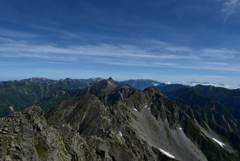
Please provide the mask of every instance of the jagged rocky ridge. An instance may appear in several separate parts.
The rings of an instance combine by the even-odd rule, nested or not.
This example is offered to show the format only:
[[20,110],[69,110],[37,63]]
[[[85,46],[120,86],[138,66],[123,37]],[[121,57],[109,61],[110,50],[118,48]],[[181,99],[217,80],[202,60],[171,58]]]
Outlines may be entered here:
[[[240,115],[240,111],[236,109],[230,108],[223,104],[213,99],[214,93],[211,99],[211,97],[207,97],[198,92],[194,87],[191,88],[184,88],[177,90],[170,91],[165,93],[168,97],[169,98],[174,99],[175,102],[181,102],[185,104],[187,104],[192,107],[191,108],[196,110],[204,116],[207,117],[214,122],[220,126],[230,131],[237,133],[239,133],[240,129],[240,125],[239,121]],[[216,92],[216,93],[219,93],[214,95],[222,96],[221,92]],[[208,93],[213,93],[210,89]],[[202,86],[200,87],[207,88],[207,86],[206,86]],[[197,88],[201,85],[199,85],[195,87]],[[221,91],[222,88],[219,88],[220,90]],[[236,97],[238,96],[237,94]]]
[[[46,113],[44,119],[43,114],[39,107],[32,107],[22,112],[12,114],[2,119],[0,123],[1,129],[0,135],[1,153],[0,159],[5,160],[17,159],[28,160],[134,160],[235,160],[239,160],[240,142],[239,136],[220,127],[210,120],[205,118],[185,104],[177,104],[162,94],[154,87],[141,91],[135,89],[127,85],[119,85],[111,79],[101,81],[91,86],[76,92],[74,97],[66,98],[52,108]],[[218,141],[225,143],[222,145]]]

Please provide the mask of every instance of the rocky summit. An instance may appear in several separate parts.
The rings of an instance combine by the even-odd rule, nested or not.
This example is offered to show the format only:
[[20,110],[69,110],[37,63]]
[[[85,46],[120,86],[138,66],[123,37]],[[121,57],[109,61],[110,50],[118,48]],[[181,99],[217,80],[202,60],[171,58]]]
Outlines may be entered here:
[[17,112],[0,119],[0,160],[20,160],[27,161],[32,160],[36,161],[41,160],[74,160],[93,161],[97,160],[108,161],[133,161],[137,160],[150,161],[172,160],[191,161],[202,160],[200,161],[239,160],[240,144],[240,138],[238,134],[227,130],[193,109],[188,105],[175,102],[165,96],[155,87],[148,88],[143,91],[138,90],[128,85],[122,85],[117,83],[111,78],[99,81],[86,88],[77,90],[73,96],[64,99],[46,112],[45,114],[39,106],[32,106],[21,112]]

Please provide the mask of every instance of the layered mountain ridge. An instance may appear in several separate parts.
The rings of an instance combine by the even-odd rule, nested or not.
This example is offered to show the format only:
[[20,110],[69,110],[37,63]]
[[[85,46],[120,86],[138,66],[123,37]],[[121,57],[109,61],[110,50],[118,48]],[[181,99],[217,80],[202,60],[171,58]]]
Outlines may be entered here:
[[[0,159],[41,160],[147,160],[239,160],[240,143],[240,139],[238,135],[223,128],[207,117],[192,109],[189,105],[175,102],[169,99],[153,86],[142,91],[138,90],[128,85],[122,85],[117,83],[111,78],[108,79],[99,81],[86,88],[75,91],[71,96],[64,99],[45,113],[38,107],[31,107],[22,112],[14,113],[1,119],[0,143],[5,147],[0,149],[1,154]],[[28,139],[29,144],[25,143]]]
[[[239,121],[240,115],[240,111],[232,106],[228,107],[227,104],[218,102],[217,100],[219,100],[215,95],[214,97],[214,93],[210,94],[207,95],[212,97],[207,97],[206,91],[209,91],[209,93],[214,92],[207,90],[208,86],[204,86],[198,85],[198,86],[190,88],[183,88],[166,92],[165,93],[168,97],[169,98],[174,99],[175,102],[182,102],[182,103],[190,105],[191,107],[192,108],[196,110],[203,115],[204,115],[222,127],[229,130],[234,132],[239,133],[240,127]],[[222,88],[216,88],[214,90],[217,96],[221,96],[221,91],[223,90],[226,91],[222,93],[224,93],[229,90]],[[197,89],[200,88],[204,88],[206,93],[200,93],[202,92]],[[231,90],[227,93],[231,93],[233,92],[235,93],[239,90]],[[232,102],[239,102],[239,101],[233,99]],[[236,98],[240,95],[236,94],[235,96]],[[227,97],[229,102],[231,97]],[[229,94],[230,96],[234,94]],[[212,87],[210,88],[214,88],[216,87]]]
[[67,97],[72,96],[77,89],[87,87],[101,80],[101,78],[89,79],[70,79],[70,78],[58,80],[53,80],[45,78],[33,77],[35,78],[26,79],[19,81],[6,81],[0,82],[0,117],[6,116],[14,111],[21,111],[25,109],[29,106],[34,105],[40,106],[45,111],[47,110],[63,99]]

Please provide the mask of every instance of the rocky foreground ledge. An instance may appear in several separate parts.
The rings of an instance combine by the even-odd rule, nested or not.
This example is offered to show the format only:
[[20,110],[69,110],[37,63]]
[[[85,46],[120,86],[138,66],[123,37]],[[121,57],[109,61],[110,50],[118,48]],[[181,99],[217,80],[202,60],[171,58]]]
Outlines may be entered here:
[[[0,120],[0,160],[48,160],[71,160],[72,156],[66,148],[66,142],[70,141],[79,141],[79,144],[83,142],[80,136],[67,125],[63,125],[62,128],[55,128],[48,125],[44,117],[44,113],[41,108],[36,106],[33,106],[22,112],[17,112],[5,117]],[[69,149],[78,149],[74,144],[70,144]],[[64,135],[64,133],[68,133],[68,135]]]
[[[6,117],[0,119],[0,161],[8,161],[15,160],[28,161],[32,160],[36,161],[43,160],[49,161],[50,160],[95,160],[104,160],[108,161],[119,160],[140,160],[144,159],[136,158],[129,154],[127,150],[126,150],[117,143],[109,136],[106,141],[99,137],[95,136],[90,136],[86,138],[81,137],[79,133],[71,128],[69,124],[63,124],[60,126],[52,126],[48,125],[44,117],[44,113],[39,106],[33,106],[28,108],[22,112],[16,112]],[[151,158],[154,160],[172,160],[164,156],[156,149],[146,146],[151,152],[156,151],[155,158]],[[149,156],[152,154],[148,154]]]

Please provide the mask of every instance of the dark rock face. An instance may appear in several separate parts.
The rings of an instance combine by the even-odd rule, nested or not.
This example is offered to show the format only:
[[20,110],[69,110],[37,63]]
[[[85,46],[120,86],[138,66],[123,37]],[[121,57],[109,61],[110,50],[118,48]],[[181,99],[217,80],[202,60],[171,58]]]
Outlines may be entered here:
[[[70,124],[73,129],[79,132],[84,139],[95,149],[98,149],[97,152],[102,158],[106,159],[105,156],[110,156],[114,160],[144,160],[144,157],[152,158],[152,160],[158,160],[163,156],[159,151],[153,152],[153,149],[133,131],[129,125],[128,120],[130,119],[121,114],[119,110],[114,107],[106,107],[96,96],[92,95],[87,95],[76,98],[69,98],[65,100],[56,106],[46,113],[46,117],[49,123],[55,125],[60,125],[64,123]],[[133,153],[134,149],[137,151]]]
[[[58,150],[58,146],[64,147],[64,144],[60,138],[59,133],[55,129],[51,128],[47,125],[46,121],[43,116],[43,112],[40,107],[31,107],[20,113],[15,113],[1,119],[1,126],[0,124],[2,130],[1,135],[1,159],[12,160],[12,159],[29,160],[39,160],[44,158],[49,159],[53,158],[54,159],[58,159],[61,153]],[[64,155],[63,157],[70,157],[70,154],[66,155],[63,151],[61,151]],[[61,148],[64,150],[66,148]]]
[[[192,109],[194,109],[203,115],[207,116],[206,117],[220,126],[232,132],[239,133],[240,129],[240,124],[239,120],[240,116],[240,112],[239,110],[230,108],[223,104],[218,102],[214,99],[213,98],[219,95],[223,97],[229,94],[230,95],[231,94],[230,90],[229,90],[222,88],[210,87],[198,85],[198,86],[190,88],[181,88],[183,89],[168,92],[164,93],[170,98],[174,98],[175,102],[182,102],[182,103],[190,105]],[[207,95],[207,91],[209,91],[210,95],[212,94],[212,98]],[[213,93],[212,89],[215,89],[216,93]],[[199,92],[201,92],[207,96],[205,96],[203,95]],[[227,93],[222,96],[223,95],[221,94],[225,92]],[[237,92],[236,94],[236,98],[238,96]],[[203,91],[201,91],[202,89],[203,87]],[[220,92],[217,91],[219,90]]]
[[[15,113],[8,116],[0,120],[0,130],[1,128],[0,136],[1,140],[0,141],[0,160],[27,160],[25,161],[34,160],[34,161],[41,160],[97,160],[97,159],[101,160],[102,156],[98,154],[96,150],[87,144],[86,140],[84,139],[74,130],[67,124],[62,124],[61,126],[57,126],[53,127],[48,125],[43,115],[43,111],[39,108],[41,107],[31,107],[20,113]],[[93,137],[93,141],[98,139]],[[109,157],[105,156],[103,157],[107,158],[112,159]]]
[[[179,160],[186,160],[190,161],[201,160],[239,160],[239,136],[223,129],[207,118],[203,119],[200,114],[184,104],[177,104],[159,92],[159,90],[153,87],[144,90],[143,92],[126,85],[119,85],[110,78],[107,80],[103,80],[91,86],[76,92],[74,97],[66,98],[52,108],[44,114],[40,107],[31,107],[22,112],[14,113],[0,120],[0,160],[74,160],[84,160],[125,161],[144,160],[144,161]],[[213,138],[218,139],[221,143],[223,135],[227,141],[221,147]],[[234,142],[230,139],[234,137]]]
[[[0,160],[37,160],[89,160],[124,161],[138,160],[139,158],[130,153],[128,149],[121,144],[117,137],[118,134],[111,133],[104,139],[96,135],[93,135],[82,138],[76,130],[72,129],[70,125],[63,123],[58,126],[49,126],[43,116],[43,111],[38,106],[33,106],[22,112],[12,114],[0,120],[1,126],[0,139]],[[142,142],[141,152],[143,155],[142,161],[146,156],[150,157],[151,153],[156,156],[154,160],[156,160],[162,156],[159,151],[153,152],[152,148]],[[130,134],[135,133],[130,129],[128,129]]]

